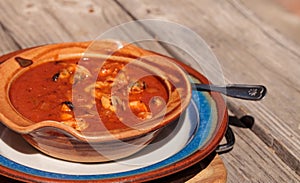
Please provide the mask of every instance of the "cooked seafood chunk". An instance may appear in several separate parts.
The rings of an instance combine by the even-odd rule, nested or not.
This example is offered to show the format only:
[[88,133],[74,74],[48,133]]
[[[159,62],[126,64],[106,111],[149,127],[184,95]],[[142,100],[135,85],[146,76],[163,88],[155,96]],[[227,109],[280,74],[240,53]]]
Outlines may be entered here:
[[143,81],[137,81],[133,83],[132,84],[129,89],[130,89],[130,92],[133,93],[139,93],[143,92],[146,88],[146,83]]
[[106,109],[108,109],[112,111],[115,111],[116,109],[114,105],[113,107],[113,104],[111,100],[111,97],[106,96],[102,96],[101,99],[102,106]]
[[76,118],[76,120],[64,121],[62,121],[62,123],[71,127],[77,130],[77,131],[81,131],[87,128],[88,127],[88,123],[82,119],[80,118]]

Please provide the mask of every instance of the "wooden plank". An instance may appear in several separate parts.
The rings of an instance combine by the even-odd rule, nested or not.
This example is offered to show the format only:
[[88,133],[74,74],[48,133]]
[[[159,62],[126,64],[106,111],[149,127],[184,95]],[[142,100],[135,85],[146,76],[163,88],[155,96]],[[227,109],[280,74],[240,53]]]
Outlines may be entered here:
[[0,23],[0,39],[2,44],[0,46],[0,54],[6,53],[19,49],[19,46],[15,41],[10,35],[7,31],[8,31],[6,27],[4,27],[4,25]]
[[[104,1],[95,1],[90,0],[86,1],[69,1],[65,0],[61,1],[43,1],[43,2],[35,0],[18,0],[6,2],[2,1],[0,3],[1,10],[0,15],[1,28],[5,27],[6,36],[18,44],[18,48],[25,48],[39,45],[63,42],[96,40],[105,32],[111,28],[118,25],[132,20],[130,16],[125,12],[113,1],[106,0]],[[155,50],[159,50],[164,51],[158,43],[152,43],[142,42],[138,43],[148,49]],[[138,34],[123,32],[117,35],[125,40],[129,39]],[[150,35],[141,28],[137,27],[137,30],[132,30],[140,33],[138,35],[146,37]],[[4,49],[7,45],[1,45]],[[7,53],[5,50],[2,54]],[[162,53],[167,54],[167,52]]]
[[300,100],[299,95],[300,79],[300,49],[299,44],[285,37],[284,33],[280,33],[272,26],[262,21],[252,12],[250,8],[238,0],[216,1],[203,0],[199,1],[140,1],[128,1],[120,0],[121,4],[134,15],[136,19],[151,18],[161,18],[166,19],[180,23],[191,28],[205,39],[218,57],[223,69],[223,73],[228,83],[260,83],[266,85],[269,91],[266,99],[260,102],[249,102],[233,100],[228,100],[233,111],[244,109],[254,116],[255,122],[252,130],[266,142],[275,152],[282,159],[294,170],[299,174],[300,150],[299,118]]
[[[1,1],[0,7],[2,7],[1,16],[1,21],[8,29],[11,36],[23,47],[27,47],[58,42],[64,42],[84,40],[94,39],[98,34],[117,23],[112,20],[108,23],[105,19],[105,16],[102,16],[103,7],[116,7],[117,6],[111,6],[111,1],[102,1],[102,6],[97,6],[91,1],[43,1],[43,2],[32,0],[28,0],[24,1],[20,0],[8,2]],[[123,21],[129,21],[128,16],[124,15]],[[111,12],[113,8],[105,10]],[[94,13],[99,11],[101,13]]]
[[187,181],[185,182],[188,183],[200,182],[203,183],[223,183],[227,182],[227,172],[223,162],[221,158],[217,155],[209,164],[205,169]]
[[252,11],[252,13],[264,22],[270,25],[280,33],[284,34],[284,37],[288,38],[291,42],[300,43],[300,33],[299,35],[300,26],[299,19],[300,15],[299,10],[300,4],[298,0],[262,0],[264,1],[259,0],[255,0],[249,1],[245,0],[241,0],[241,3],[246,7]]
[[244,129],[236,127],[233,127],[236,139],[236,142],[233,150],[228,153],[221,155],[223,161],[225,165],[228,170],[228,182],[293,182],[299,182],[300,178],[297,174],[293,171],[277,156],[275,154],[274,150],[268,147],[254,134],[249,131],[249,129]]
[[[252,175],[244,175],[244,172],[256,173],[263,169],[263,173],[258,176],[260,180],[274,180],[279,177],[281,181],[290,176],[294,180],[300,179],[275,156],[276,152],[282,159],[293,160],[294,166],[291,161],[287,161],[288,165],[297,170],[299,166],[299,130],[297,122],[300,116],[297,111],[300,104],[298,96],[299,83],[297,69],[299,62],[299,46],[278,32],[271,26],[263,22],[253,14],[252,9],[239,1],[211,1],[207,0],[195,1],[121,1],[120,7],[113,1],[69,1],[65,0],[59,1],[15,0],[6,2],[0,1],[1,40],[5,40],[5,44],[0,45],[1,52],[6,53],[15,49],[57,42],[72,41],[82,41],[94,39],[111,27],[131,20],[135,18],[159,18],[172,20],[191,28],[203,37],[213,49],[219,58],[225,75],[228,82],[262,83],[267,85],[270,91],[268,97],[261,103],[251,103],[239,101],[229,101],[235,114],[239,113],[245,109],[247,113],[255,117],[255,123],[252,130],[261,137],[274,153],[274,157],[270,153],[264,154],[269,148],[262,145],[249,130],[241,132],[237,130],[238,136],[242,141],[237,143],[234,151],[229,153],[232,159],[227,164],[230,182],[237,182],[234,180],[246,180],[251,181]],[[258,163],[264,159],[272,165],[265,168],[252,163],[244,167],[243,160],[250,163],[252,159]],[[279,176],[269,173],[267,179],[262,178],[267,169],[275,168]],[[168,54],[159,44],[150,44],[149,49],[153,49]],[[249,150],[248,158],[238,155],[244,148]],[[146,34],[142,27],[138,33]],[[248,139],[256,140],[248,144]],[[135,36],[133,32],[125,35]],[[282,173],[278,167],[283,167]],[[280,86],[286,89],[281,91]],[[179,54],[179,58],[183,55]]]

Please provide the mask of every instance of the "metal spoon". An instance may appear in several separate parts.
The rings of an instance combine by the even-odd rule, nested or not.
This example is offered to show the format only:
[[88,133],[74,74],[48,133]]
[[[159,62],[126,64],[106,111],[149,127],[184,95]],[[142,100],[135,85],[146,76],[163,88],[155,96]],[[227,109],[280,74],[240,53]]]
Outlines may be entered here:
[[192,86],[193,90],[202,91],[212,91],[219,92],[225,95],[236,98],[248,100],[261,100],[266,94],[267,90],[265,86],[259,85],[251,85],[239,84],[235,84],[223,86],[218,86],[206,84],[201,84],[193,83]]

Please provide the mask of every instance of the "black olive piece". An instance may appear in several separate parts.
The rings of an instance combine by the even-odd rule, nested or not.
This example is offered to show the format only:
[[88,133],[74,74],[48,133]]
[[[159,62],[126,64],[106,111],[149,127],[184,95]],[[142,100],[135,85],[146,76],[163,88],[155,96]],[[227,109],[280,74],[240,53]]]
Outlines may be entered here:
[[59,77],[60,73],[59,72],[55,74],[52,76],[52,81],[57,82],[57,81]]
[[73,110],[74,108],[74,104],[73,106],[72,102],[68,101],[64,101],[63,103],[62,101],[62,104],[66,104],[70,110]]

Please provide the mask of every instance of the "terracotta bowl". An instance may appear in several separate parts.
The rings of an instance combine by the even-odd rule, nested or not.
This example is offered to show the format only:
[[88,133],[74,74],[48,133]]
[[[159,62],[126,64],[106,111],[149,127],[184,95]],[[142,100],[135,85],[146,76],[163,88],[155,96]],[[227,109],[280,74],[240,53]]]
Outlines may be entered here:
[[[140,150],[152,141],[158,135],[162,128],[168,125],[180,117],[187,107],[191,98],[191,88],[189,80],[184,70],[170,58],[144,50],[135,46],[115,41],[100,41],[96,42],[88,42],[66,43],[47,45],[19,51],[8,55],[6,61],[0,64],[0,72],[1,76],[0,87],[0,121],[9,128],[23,136],[27,142],[42,152],[53,157],[70,161],[79,162],[102,162],[115,160],[127,157],[135,153]],[[12,83],[26,72],[42,64],[50,62],[74,60],[82,61],[94,58],[105,60],[111,60],[129,63],[148,72],[159,78],[166,90],[168,95],[165,105],[165,110],[139,123],[129,127],[110,130],[100,130],[91,131],[79,130],[60,121],[50,120],[46,120],[34,122],[17,110],[11,99],[11,93],[13,92]],[[33,111],[31,115],[37,115]]]

